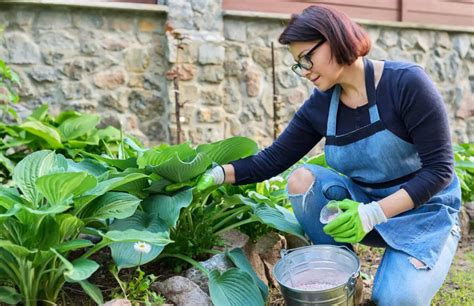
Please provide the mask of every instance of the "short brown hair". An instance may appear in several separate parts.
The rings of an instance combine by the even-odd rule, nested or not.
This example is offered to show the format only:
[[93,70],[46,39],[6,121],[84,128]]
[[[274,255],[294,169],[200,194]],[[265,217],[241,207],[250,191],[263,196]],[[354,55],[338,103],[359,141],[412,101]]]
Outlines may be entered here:
[[346,64],[350,66],[358,57],[367,55],[370,50],[371,46],[370,38],[363,28],[354,22],[344,13],[333,8],[321,5],[313,5],[303,10],[300,14],[293,14],[289,23],[279,38],[280,44],[289,44],[293,42],[303,42],[324,39],[328,41],[332,51],[332,55],[340,65]]

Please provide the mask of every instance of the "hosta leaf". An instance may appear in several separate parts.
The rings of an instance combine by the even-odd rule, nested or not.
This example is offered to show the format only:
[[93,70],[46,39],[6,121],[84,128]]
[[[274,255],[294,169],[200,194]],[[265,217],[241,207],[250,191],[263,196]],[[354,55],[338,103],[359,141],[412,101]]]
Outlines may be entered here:
[[19,205],[15,205],[15,206],[9,209],[5,212],[4,213],[0,213],[0,221],[3,221],[15,215],[20,209]]
[[189,189],[178,193],[172,196],[162,195],[155,195],[149,197],[143,201],[142,206],[145,212],[152,215],[156,215],[166,222],[169,227],[175,227],[180,213],[181,208],[188,207],[191,203],[193,199],[192,189]]
[[1,152],[0,153],[0,164],[2,164],[10,173],[14,171],[13,170],[15,166],[15,164]]
[[91,241],[83,239],[75,239],[77,240],[72,240],[64,242],[53,247],[53,249],[57,250],[60,253],[64,253],[70,251],[79,249],[93,246],[94,245]]
[[38,189],[52,205],[63,204],[68,204],[73,201],[71,197],[81,195],[87,191],[93,189],[97,184],[97,179],[86,172],[66,172],[64,173],[56,173],[43,176],[38,178],[36,182],[36,185]]
[[190,161],[184,161],[176,154],[172,157],[166,161],[157,166],[153,167],[154,171],[159,175],[174,182],[184,182],[189,180],[205,172],[208,167],[213,163],[205,154],[198,153],[194,159]]
[[104,129],[102,129],[96,132],[97,137],[100,139],[102,139],[107,142],[116,141],[120,141],[121,139],[121,135],[120,130],[112,126],[108,126]]
[[145,151],[142,156],[139,157],[137,163],[140,168],[144,168],[146,166],[157,166],[177,155],[181,160],[186,161],[192,160],[196,155],[196,151],[187,143],[171,146],[161,146]]
[[[149,253],[138,253],[134,248],[134,242],[117,242],[110,245],[113,259],[119,269],[132,267],[147,263],[156,258],[163,250],[164,246],[151,245],[151,249]],[[132,228],[141,231],[145,231],[154,233],[165,232],[169,229],[164,221],[158,217],[142,211],[137,210],[134,215],[126,219],[117,220],[110,226],[110,230],[120,231],[124,231]]]
[[80,281],[88,279],[99,267],[98,263],[92,260],[83,258],[81,258],[72,262],[73,268],[72,270],[65,272],[65,276],[70,280],[75,281]]
[[115,192],[108,192],[88,204],[86,209],[81,213],[82,219],[92,220],[114,218],[119,219],[123,219],[133,215],[139,204],[141,200],[133,195],[127,193]]
[[9,305],[15,305],[21,302],[23,298],[22,297],[14,288],[5,286],[1,286],[0,289],[0,301]]
[[22,209],[27,211],[32,214],[37,215],[53,215],[58,214],[64,212],[70,208],[72,207],[68,205],[43,206],[42,207],[38,209],[34,209],[24,205],[19,205]]
[[81,286],[84,291],[85,292],[90,296],[95,303],[99,305],[103,305],[104,304],[103,297],[102,293],[98,287],[94,285],[87,281],[83,280],[78,282]]
[[66,120],[59,126],[59,130],[64,140],[68,140],[75,139],[86,134],[95,128],[100,121],[100,116],[94,115],[88,115],[84,114],[79,117],[70,118]]
[[248,273],[236,268],[233,268],[226,271],[221,275],[217,269],[213,270],[209,273],[209,290],[211,299],[214,305],[225,306],[235,306],[239,305],[254,306],[263,306],[265,303],[259,290],[252,278]]
[[85,155],[107,164],[107,165],[112,166],[122,171],[127,169],[128,168],[136,168],[137,166],[137,158],[133,157],[134,158],[122,159],[115,159],[85,152],[86,151],[81,151],[81,153]]
[[268,295],[268,287],[258,276],[244,253],[241,248],[236,248],[225,254],[233,263],[236,267],[241,269],[241,270],[246,272],[252,277],[254,281],[257,285],[260,290],[264,300],[266,300]]
[[79,117],[82,115],[81,113],[73,110],[62,111],[55,119],[55,121],[57,124],[61,124],[68,119],[72,118]]
[[53,149],[63,148],[63,145],[61,141],[61,138],[58,132],[55,128],[48,126],[41,122],[37,121],[27,121],[19,126],[26,131],[39,137],[46,141]]
[[49,104],[44,104],[39,107],[35,109],[29,117],[37,120],[38,121],[43,121],[46,117],[48,113]]
[[36,205],[42,197],[35,184],[36,180],[40,177],[48,174],[57,169],[67,169],[67,163],[65,159],[62,155],[56,155],[53,151],[41,151],[35,152],[27,156],[17,164],[13,172],[13,180],[19,188],[27,200]]
[[11,242],[7,240],[0,240],[0,249],[4,249],[11,253],[14,257],[21,258],[25,258],[31,254],[33,254],[37,252],[37,250],[32,251],[22,246],[14,244]]
[[0,207],[2,207],[6,209],[6,210],[10,209],[16,205],[14,204],[21,203],[22,203],[22,199],[19,195],[17,190],[13,188],[6,188],[2,186],[0,186]]
[[294,214],[289,211],[281,206],[275,205],[275,207],[271,207],[265,204],[260,204],[254,208],[254,215],[263,223],[271,227],[287,233],[290,233],[305,239],[303,231]]
[[134,229],[129,229],[124,231],[109,231],[105,234],[102,234],[103,237],[113,242],[135,242],[140,241],[155,245],[162,246],[166,245],[174,241],[169,239],[169,232],[160,232],[154,233],[146,231],[142,231]]
[[68,172],[80,172],[85,171],[97,177],[107,172],[109,170],[108,169],[95,160],[87,158],[79,162],[73,162],[75,161],[69,159],[67,160],[68,166]]
[[62,238],[67,239],[75,238],[80,231],[84,226],[84,222],[80,219],[73,215],[69,214],[62,214],[57,216],[56,217],[56,221],[58,222],[59,226],[59,233]]
[[255,141],[245,137],[232,137],[225,140],[220,141],[209,144],[205,144],[199,145],[196,149],[197,152],[204,153],[214,162],[221,165],[236,160],[249,156],[256,154],[258,151],[258,146]]

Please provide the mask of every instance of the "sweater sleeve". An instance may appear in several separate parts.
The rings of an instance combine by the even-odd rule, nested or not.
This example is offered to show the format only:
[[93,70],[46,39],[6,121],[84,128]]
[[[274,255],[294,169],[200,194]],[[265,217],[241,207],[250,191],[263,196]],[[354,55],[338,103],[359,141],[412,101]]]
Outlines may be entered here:
[[449,184],[453,175],[454,164],[449,125],[448,119],[444,104],[443,99],[432,81],[421,67],[415,66],[405,70],[399,80],[399,111],[410,138],[413,142],[420,157],[422,167],[415,177],[404,184],[401,188],[405,189],[412,199],[417,207],[428,201],[433,196]]
[[246,158],[231,162],[234,167],[236,180],[236,185],[246,184],[263,181],[281,173],[290,167],[299,160],[306,154],[320,141],[323,136],[314,129],[310,121],[311,113],[309,105],[311,101],[311,97],[296,113],[283,133],[268,147],[257,154]]

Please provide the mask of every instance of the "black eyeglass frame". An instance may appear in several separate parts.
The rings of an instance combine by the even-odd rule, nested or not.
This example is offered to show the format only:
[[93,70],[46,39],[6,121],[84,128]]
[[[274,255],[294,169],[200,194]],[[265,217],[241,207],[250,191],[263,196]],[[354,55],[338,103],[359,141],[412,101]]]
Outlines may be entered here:
[[[316,50],[319,47],[327,40],[323,39],[322,39],[306,53],[304,55],[300,56],[296,64],[292,65],[291,68],[293,72],[302,77],[302,76],[304,76],[297,72],[298,67],[300,70],[305,69],[303,70],[308,70],[312,69],[313,65],[314,65],[311,59],[311,58],[313,54]],[[309,62],[310,64],[309,66],[305,67],[305,65],[302,65],[300,61],[303,59],[303,58]]]

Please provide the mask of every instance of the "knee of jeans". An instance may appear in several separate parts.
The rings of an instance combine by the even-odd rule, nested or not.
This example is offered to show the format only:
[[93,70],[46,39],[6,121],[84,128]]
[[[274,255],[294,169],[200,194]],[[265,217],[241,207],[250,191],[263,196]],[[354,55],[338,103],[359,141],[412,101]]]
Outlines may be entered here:
[[289,194],[301,194],[306,193],[311,186],[315,180],[313,173],[309,170],[303,167],[301,167],[294,170],[291,174],[288,179],[288,184],[287,188]]
[[348,191],[345,187],[337,185],[332,184],[328,186],[323,186],[322,190],[325,197],[329,200],[343,200],[351,197]]

